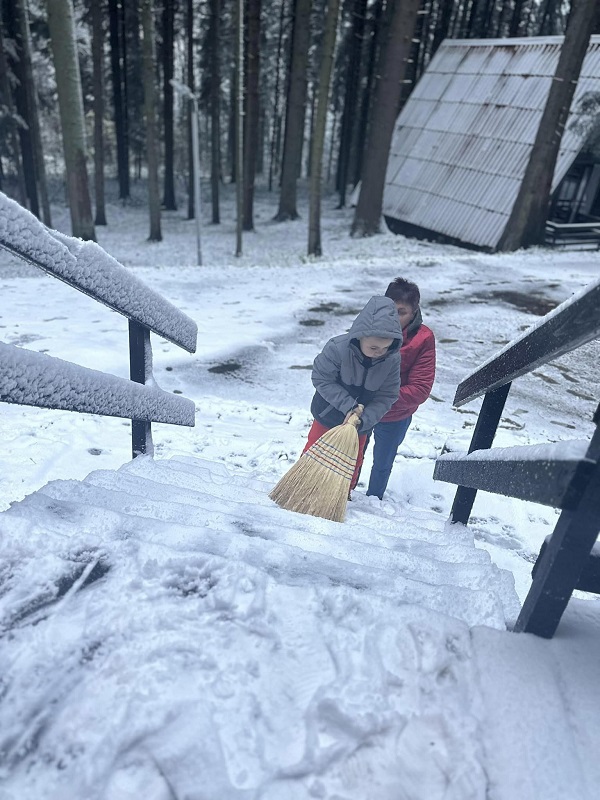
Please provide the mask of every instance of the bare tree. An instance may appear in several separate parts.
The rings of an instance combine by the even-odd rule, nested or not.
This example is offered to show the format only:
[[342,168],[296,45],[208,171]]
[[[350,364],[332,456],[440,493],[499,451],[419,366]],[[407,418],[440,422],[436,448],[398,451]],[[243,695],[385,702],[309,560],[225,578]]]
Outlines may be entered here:
[[420,0],[390,0],[384,13],[387,15],[377,72],[379,76],[363,165],[359,197],[351,229],[351,236],[369,236],[380,232],[385,177],[393,132],[402,89],[402,84],[410,51]]
[[48,0],[48,20],[55,70],[62,135],[70,215],[73,235],[86,240],[95,240],[95,232],[92,214],[87,173],[83,100],[75,33],[74,14],[71,0]]
[[150,224],[149,241],[162,241],[160,199],[158,169],[158,143],[156,117],[155,54],[155,32],[153,0],[141,0],[141,15],[143,35],[143,43],[142,48],[143,58],[144,105],[146,129],[146,142],[148,177],[148,189]]
[[308,254],[318,256],[322,255],[321,238],[321,179],[325,132],[330,89],[331,76],[333,64],[339,14],[340,0],[329,0],[321,49],[321,57],[314,124],[311,142],[311,170],[309,200]]
[[507,224],[498,246],[500,251],[513,251],[519,248],[541,243],[543,239],[551,192],[551,187],[561,140],[575,90],[592,32],[597,22],[597,0],[573,0],[565,36],[556,70],[521,185]]

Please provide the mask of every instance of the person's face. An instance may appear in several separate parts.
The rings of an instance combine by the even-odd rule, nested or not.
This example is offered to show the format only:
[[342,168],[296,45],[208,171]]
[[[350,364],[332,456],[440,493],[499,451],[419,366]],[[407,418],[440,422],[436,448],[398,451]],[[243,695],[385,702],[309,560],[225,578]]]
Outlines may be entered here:
[[410,305],[404,302],[400,301],[395,301],[396,306],[400,323],[403,330],[409,324],[414,316],[417,308],[414,308]]
[[373,358],[381,357],[385,354],[394,340],[391,338],[386,338],[370,336],[360,338],[360,349],[364,355]]

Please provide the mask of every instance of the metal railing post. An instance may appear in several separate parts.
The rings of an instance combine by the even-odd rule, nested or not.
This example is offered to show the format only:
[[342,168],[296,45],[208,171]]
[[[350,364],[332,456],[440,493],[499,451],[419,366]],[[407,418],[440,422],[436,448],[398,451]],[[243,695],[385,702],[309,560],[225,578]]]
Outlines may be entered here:
[[[150,339],[150,330],[145,326],[129,318],[128,322],[129,330],[130,380],[143,384],[152,376],[152,353]],[[132,419],[132,458],[144,454],[153,455],[153,447],[151,425],[151,421]]]
[[[489,449],[493,442],[511,384],[510,382],[498,388],[486,393],[481,408],[468,451],[470,453],[476,450]],[[476,496],[477,490],[469,487],[459,486],[456,492],[450,515],[450,519],[452,523],[458,522],[466,525],[468,521]]]

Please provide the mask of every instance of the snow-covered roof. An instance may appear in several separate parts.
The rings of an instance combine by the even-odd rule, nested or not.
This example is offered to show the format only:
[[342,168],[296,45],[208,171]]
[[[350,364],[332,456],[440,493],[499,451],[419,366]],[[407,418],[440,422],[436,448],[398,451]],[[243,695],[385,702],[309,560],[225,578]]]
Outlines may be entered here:
[[96,243],[75,238],[49,229],[27,210],[0,192],[0,246],[14,253],[98,300],[114,310],[144,325],[152,331],[177,344],[189,352],[196,352],[197,326],[194,321],[128,271]]
[[[472,245],[495,249],[505,228],[523,177],[558,60],[563,36],[486,40],[444,40],[397,119],[388,165],[383,210],[386,216]],[[562,140],[553,181],[553,190],[563,178],[585,141],[593,113],[583,108],[581,101],[600,90],[600,36],[592,36]]]

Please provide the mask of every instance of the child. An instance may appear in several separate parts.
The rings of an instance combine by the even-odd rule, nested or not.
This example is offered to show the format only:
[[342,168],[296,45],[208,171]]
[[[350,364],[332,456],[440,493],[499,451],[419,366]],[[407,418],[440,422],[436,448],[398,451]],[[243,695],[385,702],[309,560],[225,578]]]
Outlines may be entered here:
[[391,408],[374,428],[374,439],[373,462],[367,493],[382,498],[389,480],[397,451],[405,436],[415,411],[430,395],[435,375],[435,340],[433,332],[423,324],[420,308],[420,293],[417,285],[403,278],[396,278],[387,288],[385,296],[394,302],[403,332],[403,343],[401,347],[401,385],[398,397]]
[[312,381],[316,391],[310,408],[314,419],[303,453],[311,446],[329,429],[345,422],[353,411],[361,417],[359,428],[359,454],[350,489],[356,486],[362,462],[367,436],[376,424],[391,407],[398,396],[400,385],[400,362],[399,351],[402,340],[402,330],[394,300],[381,296],[375,296],[370,299],[353,323],[348,333],[330,339],[313,363]]

